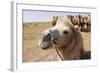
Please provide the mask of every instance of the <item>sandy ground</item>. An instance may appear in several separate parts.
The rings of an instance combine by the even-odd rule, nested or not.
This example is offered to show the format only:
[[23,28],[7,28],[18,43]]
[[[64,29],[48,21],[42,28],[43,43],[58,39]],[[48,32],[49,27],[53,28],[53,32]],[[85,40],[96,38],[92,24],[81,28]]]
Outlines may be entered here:
[[[38,62],[43,61],[41,62],[46,61],[60,61],[60,59],[57,54],[54,48],[52,48],[48,50],[44,50],[39,47],[38,44],[41,33],[43,31],[46,29],[50,28],[51,27],[51,23],[37,23],[39,24],[35,23],[26,23],[26,25],[24,25],[23,30],[23,62]],[[81,32],[83,37],[84,47],[86,50],[90,50],[91,48],[91,32]]]

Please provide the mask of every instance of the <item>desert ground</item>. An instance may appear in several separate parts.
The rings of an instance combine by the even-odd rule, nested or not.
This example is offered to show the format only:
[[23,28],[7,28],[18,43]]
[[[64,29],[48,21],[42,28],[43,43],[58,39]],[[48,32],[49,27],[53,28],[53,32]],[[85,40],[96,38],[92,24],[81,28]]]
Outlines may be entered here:
[[[56,50],[53,48],[48,49],[50,50],[43,50],[39,47],[38,42],[39,44],[39,39],[42,32],[43,31],[46,29],[51,28],[49,27],[53,27],[52,26],[50,22],[31,22],[29,23],[23,23],[23,62],[36,62],[51,61],[59,61],[60,59],[57,55]],[[83,37],[84,47],[86,50],[90,50],[91,48],[91,32],[81,32],[81,33]]]

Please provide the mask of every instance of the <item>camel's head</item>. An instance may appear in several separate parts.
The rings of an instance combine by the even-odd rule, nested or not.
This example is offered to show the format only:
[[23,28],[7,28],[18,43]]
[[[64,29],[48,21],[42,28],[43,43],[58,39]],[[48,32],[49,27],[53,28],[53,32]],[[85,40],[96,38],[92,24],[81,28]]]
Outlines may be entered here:
[[41,38],[39,44],[41,48],[46,49],[52,47],[52,46],[56,48],[60,48],[65,46],[70,43],[72,39],[74,34],[77,30],[77,28],[75,28],[73,24],[71,22],[67,17],[68,16],[60,16],[58,17],[59,16],[53,18],[56,19],[55,24],[53,24],[53,27],[46,30],[42,32]]

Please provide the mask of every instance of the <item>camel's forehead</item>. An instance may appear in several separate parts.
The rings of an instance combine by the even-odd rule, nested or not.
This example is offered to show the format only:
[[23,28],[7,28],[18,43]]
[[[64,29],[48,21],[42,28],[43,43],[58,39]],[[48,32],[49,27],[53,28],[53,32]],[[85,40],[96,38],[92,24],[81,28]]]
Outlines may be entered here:
[[53,26],[52,30],[56,30],[61,31],[67,30],[70,31],[71,29],[68,25],[68,27],[64,25],[59,25],[54,27]]
[[68,22],[69,23],[70,22],[67,16],[59,16],[57,20],[58,23],[63,22]]
[[56,23],[57,26],[64,26],[69,27],[73,27],[73,25],[70,19],[66,16],[61,16],[59,17],[58,18],[58,19]]
[[66,29],[70,30],[72,30],[70,29],[75,27],[69,22],[59,22],[59,24],[58,22],[54,28],[61,29],[65,29],[68,30]]

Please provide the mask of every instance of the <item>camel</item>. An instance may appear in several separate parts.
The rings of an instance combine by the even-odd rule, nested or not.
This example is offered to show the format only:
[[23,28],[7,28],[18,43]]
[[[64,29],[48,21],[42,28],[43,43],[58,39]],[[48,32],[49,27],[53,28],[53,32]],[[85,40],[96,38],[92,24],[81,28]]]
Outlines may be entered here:
[[85,52],[84,50],[83,43],[83,39],[79,30],[77,26],[74,26],[70,20],[67,16],[55,16],[54,18],[53,16],[54,22],[51,23],[53,23],[53,27],[50,28],[43,31],[41,37],[39,41],[39,46],[43,49],[47,49],[51,47],[52,47],[57,50],[57,51],[62,59],[63,60],[73,60],[86,59],[90,59],[91,57],[90,53],[92,52],[88,51],[90,52]]

